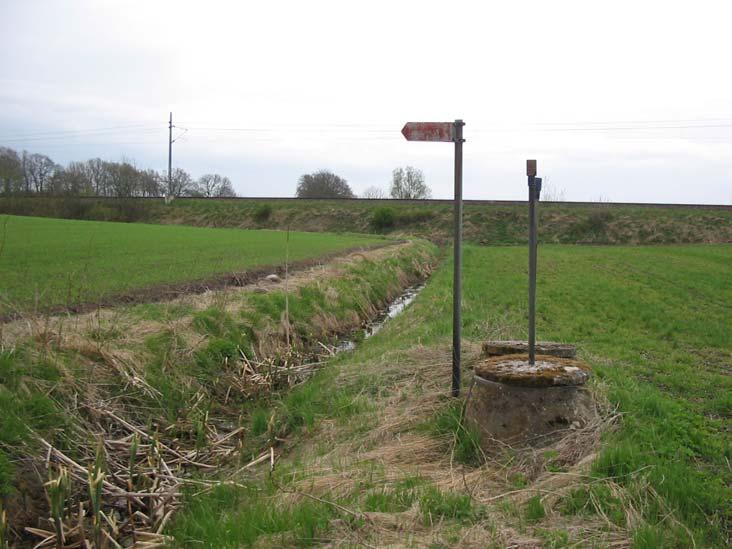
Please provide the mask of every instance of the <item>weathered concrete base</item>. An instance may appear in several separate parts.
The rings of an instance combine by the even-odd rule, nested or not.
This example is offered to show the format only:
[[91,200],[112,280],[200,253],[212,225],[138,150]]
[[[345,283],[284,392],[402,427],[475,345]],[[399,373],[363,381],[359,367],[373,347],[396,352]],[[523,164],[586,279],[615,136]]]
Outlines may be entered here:
[[590,374],[589,367],[577,361],[541,355],[537,357],[536,365],[530,366],[526,355],[513,355],[506,357],[495,357],[484,360],[475,367],[475,380],[466,408],[466,420],[479,430],[483,450],[487,453],[495,453],[507,445],[515,447],[540,446],[550,443],[568,429],[582,428],[597,415],[590,391],[583,385]]
[[[486,357],[528,353],[528,342],[516,340],[490,340],[482,343],[482,354]],[[535,347],[537,354],[547,355],[564,358],[575,358],[576,354],[576,347],[573,345],[554,342],[537,342]]]

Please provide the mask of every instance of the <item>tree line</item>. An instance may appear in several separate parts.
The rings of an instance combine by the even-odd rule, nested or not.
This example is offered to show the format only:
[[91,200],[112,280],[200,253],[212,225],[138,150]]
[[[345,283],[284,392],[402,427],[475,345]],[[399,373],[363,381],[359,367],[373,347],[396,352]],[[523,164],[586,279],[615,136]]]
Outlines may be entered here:
[[[64,166],[55,162],[47,155],[25,151],[19,153],[12,148],[0,146],[0,194],[6,196],[89,196],[119,198],[144,197],[191,197],[216,198],[237,196],[229,177],[213,173],[205,174],[194,180],[188,172],[179,168],[173,169],[170,178],[165,172],[161,173],[151,169],[140,169],[130,160],[115,162],[95,158],[84,161],[73,161]],[[345,179],[327,170],[321,170],[315,173],[302,175],[298,182],[296,196],[302,198],[357,198]],[[425,199],[431,197],[431,190],[426,184],[421,170],[408,166],[393,169],[389,192],[390,198],[403,199]],[[387,193],[379,187],[371,186],[362,193],[361,198],[387,198]]]
[[0,146],[0,193],[6,196],[50,195],[55,196],[93,196],[123,198],[138,197],[178,197],[182,196],[199,197],[232,197],[237,195],[229,178],[218,174],[206,174],[194,180],[189,173],[179,168],[172,170],[171,177],[151,169],[139,169],[130,161],[112,162],[96,158],[85,161],[74,161],[64,166],[58,164],[46,155],[24,151],[20,153],[10,148]]
[[[327,170],[321,170],[311,174],[304,174],[299,178],[296,194],[297,198],[357,198],[345,179]],[[389,193],[391,198],[417,200],[431,198],[431,190],[427,185],[422,171],[411,166],[403,168],[399,167],[393,170]],[[387,197],[383,189],[373,186],[368,188],[362,193],[361,198],[376,199],[382,199]]]

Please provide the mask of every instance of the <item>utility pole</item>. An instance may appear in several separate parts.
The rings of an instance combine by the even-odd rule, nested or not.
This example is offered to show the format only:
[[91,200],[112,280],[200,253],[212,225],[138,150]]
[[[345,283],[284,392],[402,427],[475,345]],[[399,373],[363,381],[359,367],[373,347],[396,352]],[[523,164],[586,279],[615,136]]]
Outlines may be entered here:
[[173,141],[172,136],[173,123],[172,118],[172,112],[170,112],[169,123],[169,138],[168,171],[168,188],[166,192],[166,198],[170,192],[172,188],[172,145]]

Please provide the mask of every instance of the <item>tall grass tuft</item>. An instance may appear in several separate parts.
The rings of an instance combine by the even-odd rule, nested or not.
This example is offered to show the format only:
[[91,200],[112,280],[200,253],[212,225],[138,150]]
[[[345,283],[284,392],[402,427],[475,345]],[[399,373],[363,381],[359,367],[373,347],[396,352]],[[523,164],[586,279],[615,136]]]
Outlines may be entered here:
[[68,471],[64,466],[59,466],[58,474],[55,478],[51,478],[45,485],[48,496],[51,517],[56,535],[56,547],[60,549],[65,545],[65,539],[63,527],[63,517],[66,503],[66,499],[69,494],[70,486],[70,479]]
[[94,464],[88,469],[88,482],[91,507],[93,515],[93,530],[95,543],[95,547],[101,547],[103,538],[102,529],[101,504],[102,506],[102,490],[105,477],[104,468],[104,452],[103,441],[100,439],[98,444]]
[[9,542],[7,538],[8,525],[6,512],[3,506],[2,499],[0,499],[0,549],[9,549]]

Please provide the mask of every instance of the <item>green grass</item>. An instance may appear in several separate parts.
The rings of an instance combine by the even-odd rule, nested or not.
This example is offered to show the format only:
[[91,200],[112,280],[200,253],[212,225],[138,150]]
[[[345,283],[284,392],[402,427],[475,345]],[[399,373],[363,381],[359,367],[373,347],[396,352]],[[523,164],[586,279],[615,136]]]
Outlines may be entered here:
[[474,522],[483,518],[485,512],[483,508],[474,504],[470,496],[466,494],[443,491],[435,487],[428,487],[421,496],[419,502],[421,512],[425,524],[432,524],[443,519],[447,519],[468,522]]
[[[165,206],[162,200],[81,199],[70,197],[0,197],[0,213],[82,219],[181,224],[209,227],[262,228],[337,232],[410,234],[444,242],[450,240],[452,224],[452,207],[451,203],[378,201],[289,199],[273,201],[264,199],[224,200],[216,199],[182,199]],[[550,243],[637,244],[732,242],[732,209],[722,207],[714,208],[616,206],[609,204],[577,205],[543,202],[540,207],[541,241]],[[467,241],[480,244],[501,245],[524,244],[527,239],[527,209],[525,205],[511,204],[483,204],[465,203],[463,235]]]
[[183,546],[226,547],[236,548],[252,546],[263,538],[270,539],[269,546],[312,546],[328,528],[329,521],[338,516],[332,507],[318,502],[306,499],[284,506],[275,504],[272,497],[276,490],[272,484],[266,483],[245,488],[230,486],[218,486],[209,493],[188,498],[189,505],[175,518],[177,542]]
[[430,419],[420,428],[437,435],[448,435],[451,441],[451,451],[458,462],[470,465],[481,465],[483,457],[480,447],[480,438],[477,429],[472,425],[464,421],[462,401],[455,401],[438,412],[435,417]]
[[[627,247],[599,248],[542,246],[539,253],[538,301],[538,337],[576,343],[623,417],[620,431],[608,435],[592,472],[598,478],[612,478],[626,489],[633,502],[642,510],[647,526],[637,534],[640,539],[688,539],[685,530],[663,522],[670,511],[693,532],[698,546],[722,546],[732,520],[732,471],[728,466],[732,455],[729,396],[732,390],[732,306],[732,245],[707,245],[680,247]],[[522,248],[481,248],[468,246],[465,251],[464,300],[463,317],[465,337],[476,341],[497,335],[508,338],[526,338],[526,250]],[[409,312],[392,323],[381,345],[393,348],[418,339],[424,343],[448,340],[451,328],[449,311],[451,269],[445,264]],[[619,502],[602,492],[597,499],[616,517]],[[589,513],[590,505],[568,504]]]
[[525,515],[526,519],[530,522],[536,522],[541,520],[546,516],[546,512],[539,495],[537,495],[532,497],[527,501],[525,511]]
[[[589,478],[550,509],[537,500],[517,509],[513,517],[540,531],[554,547],[566,544],[566,532],[547,530],[550,510],[579,520],[600,513],[619,528],[630,528],[634,547],[690,547],[692,535],[697,547],[725,547],[732,530],[732,433],[732,375],[732,245],[640,247],[589,247],[544,245],[539,250],[538,337],[578,344],[580,356],[594,367],[595,381],[622,415],[618,429],[606,434]],[[353,353],[341,355],[302,386],[254,404],[247,418],[253,454],[269,436],[314,431],[322,419],[335,419],[339,425],[368,424],[376,399],[412,375],[395,361],[381,372],[360,371],[363,364],[419,346],[448,348],[451,331],[451,265],[448,261],[441,266],[414,304]],[[348,519],[331,506],[304,499],[281,498],[266,481],[245,489],[224,487],[190,500],[169,530],[180,544],[237,547],[270,540],[272,545],[312,544],[326,537],[331,519]],[[488,337],[526,338],[526,248],[520,247],[486,248],[466,245],[463,308],[464,337],[476,343]],[[313,320],[325,310],[337,319],[382,301],[394,289],[394,270],[366,262],[324,288],[315,284],[291,296],[290,306],[299,339],[321,337]],[[0,412],[6,444],[17,444],[24,424],[43,430],[59,429],[63,423],[45,401],[24,403],[25,376],[32,376],[50,399],[57,389],[57,374],[37,357],[20,350],[0,357]],[[193,328],[210,339],[187,367],[204,383],[231,352],[250,340],[248,329],[279,319],[284,305],[281,294],[251,295],[241,318],[212,309],[195,313]],[[426,524],[440,517],[458,524],[480,520],[484,513],[462,494],[441,492],[432,486],[369,487],[358,497],[348,496],[338,502],[350,508],[398,512],[416,504]],[[165,397],[164,413],[175,417],[188,401],[165,373],[162,364],[179,344],[172,334],[162,334],[147,341],[154,360],[148,365],[147,378]],[[459,431],[459,407],[447,405],[441,414],[423,419],[436,435],[458,433],[452,450],[461,462],[472,464],[473,437]],[[632,505],[642,520],[627,524],[625,511]],[[349,370],[348,383],[336,382],[339,370]],[[514,480],[517,488],[530,487],[526,478]],[[601,219],[592,222],[592,230],[599,230]],[[608,489],[612,481],[621,491]]]
[[[52,363],[41,356],[37,356],[25,350],[9,350],[1,349],[0,354],[0,498],[10,492],[15,469],[5,449],[27,443],[31,429],[37,432],[50,433],[65,426],[67,419],[55,402],[60,375],[58,368]],[[25,385],[33,379],[34,388]]]
[[[266,230],[255,231],[81,221],[11,216],[1,216],[0,223],[0,296],[5,303],[25,310],[37,304],[42,308],[92,302],[133,290],[202,279],[229,272],[240,272],[260,266],[284,264],[286,233]],[[379,241],[379,237],[291,232],[289,254],[290,261],[313,258],[348,248],[369,245]]]
[[[732,438],[729,427],[732,360],[732,246],[722,245],[652,247],[580,247],[542,246],[539,253],[538,330],[539,338],[577,343],[581,357],[594,366],[595,380],[623,416],[618,429],[605,434],[599,456],[593,464],[590,479],[558,502],[556,512],[581,518],[600,513],[620,528],[632,528],[633,547],[687,547],[694,541],[697,547],[725,547],[732,522]],[[486,248],[467,246],[464,255],[464,338],[477,342],[489,337],[526,338],[526,248]],[[410,308],[352,354],[336,359],[337,368],[359,370],[359,365],[398,349],[408,349],[416,344],[449,346],[451,327],[451,265],[447,261],[432,278],[429,285]],[[307,383],[297,389],[290,421],[315,427],[319,418],[343,418],[333,403],[335,392],[335,368],[321,371],[310,391]],[[435,514],[457,520],[473,520],[466,502],[452,497],[421,491],[418,497],[387,489],[373,493],[362,507],[399,509],[418,500],[424,518]],[[394,378],[404,379],[410,372],[385,371],[383,375],[354,376],[351,385],[337,387],[339,399],[388,392]],[[516,515],[545,534],[553,547],[565,544],[566,532],[547,532],[544,518],[549,512],[537,497],[530,500]],[[459,432],[457,407],[450,407],[427,423],[436,433]],[[626,512],[631,505],[642,521],[626,524]],[[453,449],[471,448],[470,436]],[[619,486],[621,493],[608,489],[608,480]],[[265,417],[255,420],[262,430]]]
[[[616,477],[642,505],[649,523],[660,524],[667,511],[672,510],[707,544],[721,544],[722,529],[728,528],[732,517],[732,476],[728,464],[732,454],[728,397],[732,388],[732,338],[729,331],[732,320],[732,246],[633,248],[590,248],[545,246],[541,248],[538,290],[538,337],[576,343],[594,368],[599,379],[608,386],[609,397],[624,415],[622,430],[608,437],[593,472],[600,477]],[[506,337],[525,337],[525,248],[487,249],[467,247],[465,256],[464,323],[467,337],[477,340],[500,329]],[[424,299],[449,304],[449,272],[443,269],[425,293]],[[431,337],[446,337],[450,331],[449,315],[436,315],[428,328]],[[649,486],[661,496],[657,501],[649,496]],[[400,336],[410,340],[416,336],[407,329]],[[405,317],[394,324],[410,322]]]

